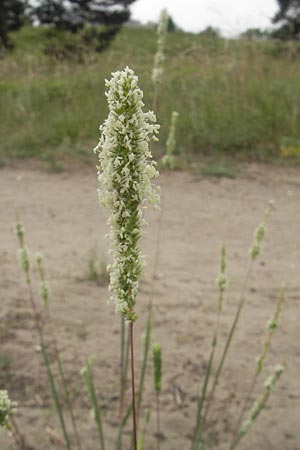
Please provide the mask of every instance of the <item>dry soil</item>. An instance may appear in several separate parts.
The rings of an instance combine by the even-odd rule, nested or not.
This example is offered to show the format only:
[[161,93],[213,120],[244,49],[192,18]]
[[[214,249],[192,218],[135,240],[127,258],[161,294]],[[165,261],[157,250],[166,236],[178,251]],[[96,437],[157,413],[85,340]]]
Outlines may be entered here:
[[[227,450],[238,413],[250,383],[266,331],[266,323],[273,314],[281,283],[286,282],[286,298],[283,306],[279,329],[274,336],[263,374],[259,377],[253,400],[262,392],[264,380],[271,374],[276,362],[283,362],[287,368],[266,408],[240,445],[240,450],[300,450],[300,343],[299,311],[300,289],[299,275],[300,261],[300,186],[299,169],[251,165],[236,179],[216,179],[183,172],[164,173],[159,180],[162,190],[162,207],[160,213],[147,209],[146,214],[149,224],[142,246],[147,262],[147,269],[141,285],[137,304],[138,320],[135,327],[137,368],[136,375],[139,380],[142,342],[147,315],[147,304],[154,286],[154,315],[153,340],[161,344],[163,351],[163,383],[161,397],[161,450],[189,450],[195,419],[196,401],[207,363],[215,321],[218,294],[215,282],[219,269],[219,252],[221,243],[226,242],[230,286],[225,297],[217,358],[217,362],[235,313],[248,267],[250,246],[254,230],[261,220],[268,201],[274,199],[275,207],[270,218],[262,254],[255,265],[246,294],[246,303],[224,371],[209,418],[206,439],[209,449]],[[96,172],[85,169],[57,174],[42,171],[37,168],[17,166],[0,170],[0,278],[1,292],[0,329],[0,388],[7,388],[19,405],[16,421],[33,450],[63,449],[60,431],[49,393],[45,370],[42,364],[25,282],[17,261],[17,240],[13,230],[15,211],[19,212],[26,229],[26,242],[32,257],[36,251],[42,251],[50,292],[52,323],[66,369],[68,384],[74,395],[74,403],[84,450],[98,449],[97,434],[89,411],[90,406],[79,372],[89,355],[95,356],[94,375],[99,401],[103,409],[104,428],[108,449],[113,449],[118,420],[119,342],[119,319],[108,299],[107,287],[88,280],[88,262],[93,248],[102,262],[108,261],[105,237],[107,213],[98,207]],[[153,409],[144,449],[155,449],[155,399],[152,386],[152,366],[150,362],[146,380],[146,388],[140,425],[142,429],[146,410]],[[10,439],[7,431],[0,430],[0,449],[8,450]],[[124,437],[124,450],[129,450],[129,432]],[[48,337],[50,355],[54,360],[53,345]],[[34,288],[38,291],[37,274],[34,268]],[[45,333],[49,336],[50,327],[47,321]],[[126,401],[131,399],[128,391]]]

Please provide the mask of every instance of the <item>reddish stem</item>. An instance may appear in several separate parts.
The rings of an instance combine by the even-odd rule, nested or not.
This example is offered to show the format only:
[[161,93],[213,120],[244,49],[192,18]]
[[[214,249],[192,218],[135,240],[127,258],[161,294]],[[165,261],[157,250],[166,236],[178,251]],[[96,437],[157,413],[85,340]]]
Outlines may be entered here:
[[133,335],[133,321],[131,321],[130,324],[130,332],[131,352],[131,375],[132,395],[132,404],[133,424],[133,434],[134,446],[134,450],[137,450],[137,435],[136,416],[135,387],[134,366],[134,356]]

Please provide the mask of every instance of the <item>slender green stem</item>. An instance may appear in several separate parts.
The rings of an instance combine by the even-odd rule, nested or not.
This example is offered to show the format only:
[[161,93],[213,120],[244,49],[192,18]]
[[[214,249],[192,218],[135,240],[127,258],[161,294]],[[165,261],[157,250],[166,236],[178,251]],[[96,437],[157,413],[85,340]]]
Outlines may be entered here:
[[62,409],[59,400],[59,398],[55,384],[55,381],[52,373],[48,356],[44,340],[43,334],[41,334],[40,339],[41,348],[42,354],[47,371],[49,381],[51,389],[52,394],[55,404],[59,417],[66,445],[69,450],[71,446],[71,445],[65,425],[64,420]]
[[228,336],[226,342],[223,352],[214,380],[213,385],[210,392],[206,406],[202,422],[204,428],[210,408],[214,395],[216,387],[218,383],[230,346],[242,311],[246,299],[245,294],[247,290],[249,282],[250,277],[252,273],[253,265],[253,260],[251,260],[248,268],[246,278],[244,282],[240,299],[236,313]]
[[194,439],[192,443],[192,450],[198,450],[202,437],[202,413],[203,407],[206,397],[207,389],[212,370],[213,363],[219,335],[220,322],[222,311],[224,297],[224,293],[226,286],[227,282],[227,278],[225,274],[226,262],[226,256],[224,244],[221,249],[221,261],[220,274],[217,281],[219,288],[218,304],[217,313],[217,318],[215,328],[211,345],[211,351],[208,364],[207,366],[201,395],[198,400],[197,417],[195,431],[195,435]]
[[273,374],[268,377],[264,384],[264,390],[260,397],[254,402],[248,416],[247,420],[244,421],[235,439],[231,445],[229,450],[234,450],[239,443],[242,438],[246,435],[261,412],[265,406],[270,396],[283,372],[286,367],[282,364],[277,364],[274,369]]
[[144,425],[141,433],[140,434],[138,445],[138,450],[143,450],[144,446],[144,442],[147,429],[147,427],[149,424],[151,416],[151,410],[148,410],[146,416]]
[[[270,394],[270,390],[265,390],[265,391],[261,396],[257,402],[258,406],[255,411],[255,413],[251,415],[251,426],[253,423],[259,415],[265,406],[269,398]],[[245,435],[247,432],[249,428],[245,431],[240,430],[234,441],[231,445],[229,450],[234,450]]]
[[261,249],[261,244],[264,237],[266,231],[265,227],[270,215],[272,205],[270,202],[265,212],[264,216],[264,220],[258,227],[255,232],[254,239],[252,245],[250,249],[250,257],[251,257],[242,290],[240,299],[236,313],[228,336],[226,342],[222,356],[217,370],[212,388],[210,392],[206,406],[202,423],[202,426],[204,426],[206,421],[209,410],[214,396],[215,390],[219,380],[232,340],[234,334],[241,314],[243,308],[246,300],[246,297],[245,297],[253,267],[254,262],[260,253]]
[[64,371],[58,348],[56,339],[54,339],[55,353],[58,365],[59,371],[60,376],[66,401],[69,410],[71,421],[75,436],[77,446],[79,450],[82,450],[81,442],[78,431],[75,417],[71,398],[67,385],[65,378]]
[[160,393],[158,392],[156,392],[156,401],[157,419],[157,439],[157,450],[160,450]]
[[[48,294],[48,287],[45,296],[45,291],[41,290],[41,295],[47,315],[50,331],[50,335],[53,342],[54,346],[55,355],[58,366],[60,378],[63,389],[64,395],[67,405],[69,412],[78,450],[82,450],[81,442],[77,428],[73,407],[70,394],[67,385],[65,377],[64,370],[56,337],[52,327],[52,317],[50,309]],[[41,283],[41,286],[47,286],[44,269],[41,256],[36,258],[39,275]]]
[[[75,417],[71,397],[67,385],[65,377],[64,370],[56,337],[52,327],[52,316],[50,311],[50,307],[48,301],[48,297],[46,302],[44,302],[46,311],[47,312],[48,320],[50,327],[50,335],[54,345],[55,356],[57,361],[60,378],[65,398],[69,412],[78,450],[82,450],[81,442],[78,431]],[[37,262],[41,283],[45,283],[45,275],[41,259]]]
[[284,288],[282,287],[280,291],[278,300],[276,304],[276,307],[272,322],[275,326],[275,328],[269,328],[268,334],[264,342],[261,353],[257,361],[256,371],[255,372],[246,397],[240,414],[233,432],[232,445],[235,441],[248,405],[251,398],[258,378],[264,366],[264,362],[270,347],[271,343],[272,337],[277,326],[278,321],[281,308],[284,298]]
[[33,311],[34,321],[36,330],[39,337],[41,350],[45,366],[46,366],[47,373],[52,395],[59,418],[66,446],[68,450],[71,449],[71,445],[69,437],[66,428],[62,409],[59,400],[59,396],[56,387],[54,378],[52,373],[47,351],[45,344],[43,329],[34,297],[32,287],[30,272],[30,267],[29,260],[27,252],[25,245],[23,228],[19,221],[18,214],[16,219],[16,230],[19,243],[20,250],[22,253],[22,259],[21,264],[24,272],[29,295],[29,300],[31,307]]
[[234,429],[232,441],[231,446],[234,445],[235,442],[238,436],[239,430],[245,413],[250,400],[254,390],[258,376],[258,374],[256,371],[253,378],[247,394],[244,403],[240,414],[237,421],[236,425]]
[[90,368],[91,364],[89,361],[81,372],[84,378],[87,389],[91,403],[92,402],[94,419],[96,423],[98,431],[99,439],[100,450],[105,450],[104,435],[102,425],[101,410],[99,407],[94,385],[92,373]]
[[29,292],[29,296],[31,305],[34,313],[34,318],[37,332],[39,336],[42,354],[46,368],[49,382],[56,409],[58,414],[64,438],[67,449],[71,449],[71,445],[69,437],[66,428],[64,418],[57,391],[54,378],[51,369],[47,351],[45,344],[44,336],[42,327],[37,310],[37,309],[33,294],[29,270],[26,270],[26,279]]
[[196,426],[195,431],[195,435],[194,440],[192,446],[192,450],[197,450],[202,437],[202,411],[206,395],[208,383],[211,372],[216,345],[213,345],[212,347],[210,356],[208,364],[206,371],[205,378],[202,389],[202,393],[198,401],[197,416]]
[[127,422],[129,417],[132,412],[132,405],[129,405],[125,414],[119,426],[119,429],[115,445],[115,450],[121,450],[122,442],[122,436],[123,430]]
[[136,413],[136,409],[135,388],[135,383],[134,362],[134,351],[133,330],[133,321],[131,321],[130,324],[130,328],[131,358],[131,375],[132,397],[132,404],[133,426],[133,436],[134,450],[138,450],[137,443],[137,434]]

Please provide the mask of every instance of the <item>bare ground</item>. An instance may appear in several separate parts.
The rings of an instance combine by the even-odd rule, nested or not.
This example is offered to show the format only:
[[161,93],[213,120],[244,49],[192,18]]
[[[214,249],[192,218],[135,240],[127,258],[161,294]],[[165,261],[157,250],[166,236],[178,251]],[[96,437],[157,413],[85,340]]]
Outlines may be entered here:
[[[161,215],[150,209],[146,211],[149,224],[142,248],[147,257],[147,270],[141,285],[137,308],[139,319],[136,326],[137,379],[139,375],[141,356],[141,338],[145,328],[147,303],[150,295],[158,232],[160,226],[160,244],[154,298],[155,309],[153,339],[162,344],[164,369],[161,408],[163,438],[160,445],[162,450],[189,450],[195,416],[197,395],[207,362],[216,314],[217,292],[215,281],[219,268],[219,248],[223,241],[227,246],[230,287],[226,295],[219,346],[222,350],[237,305],[249,260],[248,252],[254,229],[260,221],[269,199],[273,199],[276,205],[270,220],[262,254],[256,266],[247,291],[247,301],[221,381],[218,387],[206,437],[210,449],[227,450],[238,411],[252,377],[256,358],[260,351],[266,323],[273,313],[281,281],[286,283],[286,296],[279,329],[274,337],[264,373],[259,379],[256,394],[262,391],[264,380],[272,371],[276,362],[284,362],[287,368],[267,406],[240,446],[241,450],[300,450],[300,386],[299,268],[300,248],[300,185],[299,170],[252,165],[236,180],[206,178],[185,173],[164,174],[160,180],[163,198]],[[51,306],[54,326],[67,372],[68,384],[73,393],[84,450],[94,450],[97,446],[97,435],[89,411],[89,404],[79,372],[89,355],[95,355],[94,375],[100,402],[103,408],[107,448],[112,450],[118,422],[119,322],[112,305],[107,305],[107,288],[87,280],[86,274],[90,251],[96,246],[102,259],[106,259],[107,247],[104,237],[106,231],[106,212],[97,206],[95,171],[81,170],[75,173],[49,174],[30,167],[3,168],[0,173],[0,280],[1,290],[0,331],[0,388],[7,388],[19,407],[16,419],[28,442],[36,450],[46,450],[63,448],[41,358],[24,280],[17,263],[17,242],[13,230],[15,210],[19,211],[26,229],[26,241],[32,256],[36,250],[44,254],[46,270],[51,289]],[[151,368],[149,367],[143,404],[143,414],[154,405]],[[155,448],[155,415],[154,410],[145,443],[145,450]],[[3,429],[0,433],[0,450],[9,448],[10,436]],[[129,448],[129,433],[124,436],[124,450]],[[83,322],[78,332],[78,321]]]

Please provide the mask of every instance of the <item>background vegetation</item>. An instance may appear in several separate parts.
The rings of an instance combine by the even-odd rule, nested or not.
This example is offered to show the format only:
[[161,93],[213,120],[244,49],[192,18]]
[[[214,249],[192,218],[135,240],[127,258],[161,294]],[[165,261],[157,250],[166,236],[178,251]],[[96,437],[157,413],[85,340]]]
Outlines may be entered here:
[[[268,159],[279,156],[283,146],[293,146],[295,155],[300,144],[300,112],[299,108],[300,80],[300,46],[295,42],[232,40],[175,31],[168,36],[166,53],[166,72],[161,89],[157,120],[162,124],[160,146],[165,145],[171,112],[176,109],[180,115],[177,131],[178,148],[183,158],[189,160],[200,154],[238,155],[248,159]],[[129,65],[139,74],[141,87],[146,94],[145,103],[151,109],[152,88],[151,73],[156,45],[156,34],[154,29],[125,27],[116,38],[111,47],[100,55],[94,51],[92,42],[84,45],[78,35],[42,27],[25,27],[10,35],[16,48],[1,60],[0,71],[0,157],[3,164],[15,158],[33,157],[45,160],[77,158],[88,161],[92,156],[91,148],[98,142],[98,124],[102,122],[107,113],[104,93],[104,80],[111,72]]]

